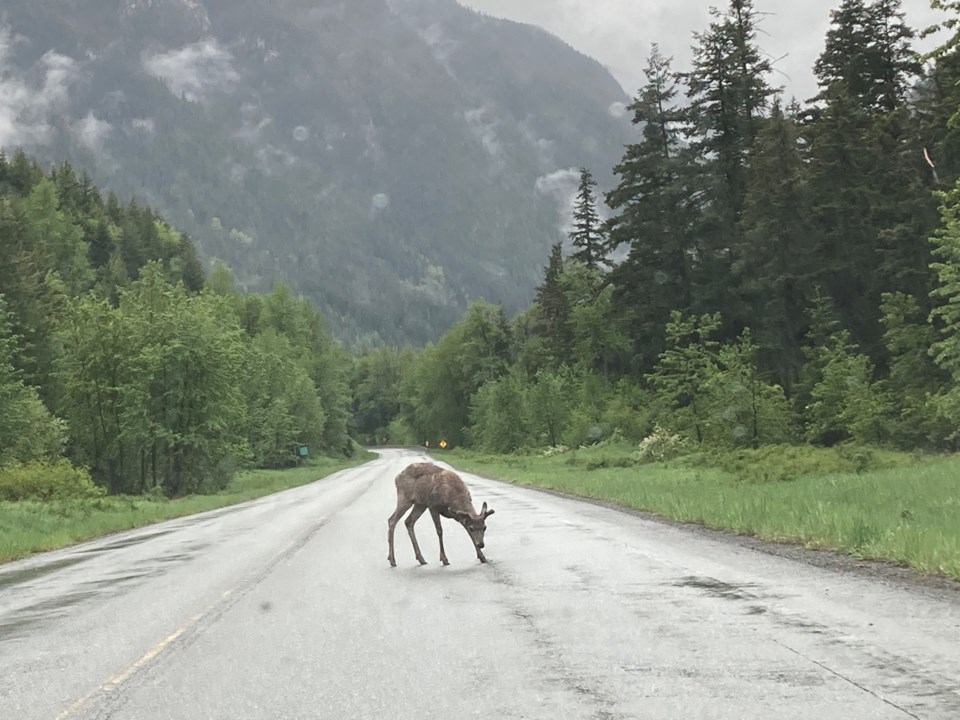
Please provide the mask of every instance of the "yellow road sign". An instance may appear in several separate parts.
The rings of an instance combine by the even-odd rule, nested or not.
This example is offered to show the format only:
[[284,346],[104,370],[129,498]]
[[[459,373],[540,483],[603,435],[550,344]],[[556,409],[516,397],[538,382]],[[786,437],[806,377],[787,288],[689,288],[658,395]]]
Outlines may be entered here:
[[445,440],[441,440],[439,444],[439,445],[441,449],[445,449],[447,447],[447,443]]

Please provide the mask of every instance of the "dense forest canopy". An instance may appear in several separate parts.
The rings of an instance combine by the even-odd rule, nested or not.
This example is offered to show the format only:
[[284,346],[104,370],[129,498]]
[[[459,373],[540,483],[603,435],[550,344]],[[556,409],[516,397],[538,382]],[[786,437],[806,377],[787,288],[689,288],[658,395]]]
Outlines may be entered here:
[[191,239],[171,227],[151,209],[99,193],[90,180],[64,163],[47,174],[19,151],[11,159],[0,153],[0,378],[0,467],[55,462],[64,457],[89,471],[93,481],[110,492],[184,494],[223,488],[238,468],[253,466],[282,467],[292,462],[300,443],[317,452],[349,454],[349,358],[331,338],[317,310],[281,284],[266,296],[239,294],[230,271],[220,264],[206,280]]
[[[909,448],[955,449],[960,411],[960,313],[960,184],[960,51],[955,38],[924,59],[912,49],[917,32],[906,24],[899,0],[844,0],[832,14],[824,48],[814,68],[820,91],[802,103],[782,96],[759,41],[762,12],[752,0],[731,0],[695,38],[692,67],[680,72],[654,45],[646,71],[647,82],[630,107],[636,129],[604,197],[613,215],[601,223],[589,171],[583,172],[570,258],[558,243],[549,256],[534,305],[510,321],[498,306],[478,301],[451,331],[416,357],[386,351],[366,357],[354,372],[361,433],[435,442],[439,438],[499,451],[566,443],[573,446],[617,435],[638,441],[653,432],[674,433],[688,441],[738,447],[799,440],[828,445],[849,441]],[[960,13],[956,3],[934,3],[947,13],[943,27],[955,30]],[[371,397],[390,399],[370,413]]]

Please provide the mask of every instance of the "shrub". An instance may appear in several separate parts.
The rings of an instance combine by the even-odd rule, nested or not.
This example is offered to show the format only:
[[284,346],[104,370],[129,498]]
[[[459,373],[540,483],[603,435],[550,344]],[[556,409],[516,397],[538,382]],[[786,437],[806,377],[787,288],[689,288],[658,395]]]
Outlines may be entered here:
[[686,442],[683,437],[678,434],[673,434],[656,424],[653,433],[649,435],[640,442],[638,449],[634,454],[634,459],[639,462],[661,462],[675,458],[683,454],[686,448]]
[[39,462],[12,465],[0,469],[0,500],[5,501],[38,500],[62,500],[87,499],[101,497],[105,494],[103,489],[95,485],[86,469],[75,467],[66,459],[51,463]]

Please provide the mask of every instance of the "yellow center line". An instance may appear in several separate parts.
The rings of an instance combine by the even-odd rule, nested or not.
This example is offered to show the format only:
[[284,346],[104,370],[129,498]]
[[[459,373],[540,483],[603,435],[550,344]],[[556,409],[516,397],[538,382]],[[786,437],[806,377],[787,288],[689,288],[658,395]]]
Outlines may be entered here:
[[[56,716],[55,720],[67,720],[74,715],[97,696],[108,693],[116,689],[152,662],[166,649],[211,613],[221,603],[218,602],[192,617],[183,625],[150,648],[145,654],[121,672],[113,676],[82,697],[65,710]],[[232,594],[232,590],[228,590],[221,595],[221,602],[226,599]]]

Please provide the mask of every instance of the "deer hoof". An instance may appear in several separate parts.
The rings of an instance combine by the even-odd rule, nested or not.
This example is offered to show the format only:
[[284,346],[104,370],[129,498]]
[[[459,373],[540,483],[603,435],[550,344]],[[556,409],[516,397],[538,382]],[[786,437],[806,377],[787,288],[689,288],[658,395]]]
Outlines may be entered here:
[[418,561],[421,566],[427,565],[428,563],[422,558],[418,560]]
[[445,558],[441,558],[441,562],[443,566],[447,566],[450,564],[448,560]]
[[396,563],[394,559],[390,558],[388,558],[388,561],[391,567],[395,568],[396,567]]

